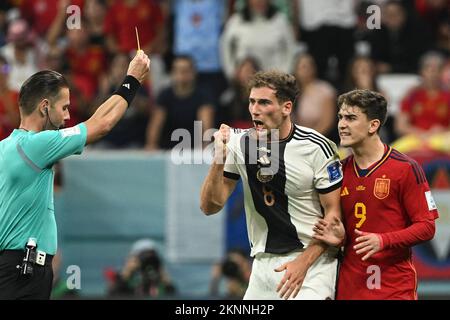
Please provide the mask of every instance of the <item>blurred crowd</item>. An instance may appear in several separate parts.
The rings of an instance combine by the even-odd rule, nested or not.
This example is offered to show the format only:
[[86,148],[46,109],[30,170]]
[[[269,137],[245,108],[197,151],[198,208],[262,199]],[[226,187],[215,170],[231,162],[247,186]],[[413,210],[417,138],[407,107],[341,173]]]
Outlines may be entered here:
[[337,142],[336,129],[336,98],[338,94],[356,88],[365,88],[380,91],[378,78],[384,75],[407,74],[420,76],[420,82],[406,91],[397,112],[391,113],[383,137],[389,143],[407,134],[425,135],[447,132],[450,122],[450,2],[446,0],[219,0],[3,0],[0,4],[0,139],[4,138],[19,124],[17,97],[21,84],[32,74],[41,69],[54,69],[65,75],[71,86],[71,117],[68,126],[87,119],[121,82],[129,61],[137,49],[135,27],[139,30],[141,48],[151,56],[152,73],[124,117],[108,136],[94,147],[106,149],[131,148],[154,150],[171,148],[178,143],[170,138],[174,129],[183,128],[194,134],[194,120],[202,121],[202,130],[216,127],[223,122],[235,127],[245,128],[253,125],[248,110],[247,81],[257,70],[274,68],[294,74],[298,80],[300,95],[293,114],[293,122],[315,129]]

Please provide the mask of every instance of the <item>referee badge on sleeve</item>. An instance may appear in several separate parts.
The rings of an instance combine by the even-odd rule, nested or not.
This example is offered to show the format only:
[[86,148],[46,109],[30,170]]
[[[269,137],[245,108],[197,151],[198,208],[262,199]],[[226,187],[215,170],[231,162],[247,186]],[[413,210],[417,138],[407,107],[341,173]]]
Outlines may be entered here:
[[73,126],[75,127],[71,127],[59,130],[60,133],[63,138],[64,138],[75,135],[79,135],[81,132],[79,126]]
[[327,169],[329,181],[332,182],[336,181],[342,178],[342,174],[339,161],[336,161],[329,165],[328,165]]

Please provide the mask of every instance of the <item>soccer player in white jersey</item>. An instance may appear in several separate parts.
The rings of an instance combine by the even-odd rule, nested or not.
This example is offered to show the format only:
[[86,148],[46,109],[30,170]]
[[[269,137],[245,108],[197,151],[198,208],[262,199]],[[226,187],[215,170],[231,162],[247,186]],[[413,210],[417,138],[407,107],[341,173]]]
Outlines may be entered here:
[[329,247],[324,243],[312,238],[314,224],[321,218],[330,221],[340,217],[340,189],[342,178],[342,173],[336,146],[333,142],[313,130],[293,124],[290,116],[298,91],[294,76],[274,71],[258,72],[250,82],[249,108],[254,124],[253,128],[246,130],[233,129],[223,124],[214,136],[215,156],[209,172],[203,184],[201,192],[201,209],[207,216],[216,213],[222,209],[239,179],[243,179],[247,225],[252,255],[254,259],[250,281],[244,299],[334,299],[337,267],[337,248]]

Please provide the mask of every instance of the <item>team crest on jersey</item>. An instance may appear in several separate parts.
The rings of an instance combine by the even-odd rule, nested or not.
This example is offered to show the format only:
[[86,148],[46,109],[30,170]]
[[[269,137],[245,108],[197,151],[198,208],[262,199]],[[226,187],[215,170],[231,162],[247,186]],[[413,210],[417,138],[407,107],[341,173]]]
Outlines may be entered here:
[[257,179],[262,183],[266,183],[271,181],[272,180],[274,176],[274,173],[270,168],[264,167],[260,168],[259,168],[256,175]]
[[[270,167],[271,165],[271,161],[268,155],[271,151],[266,149],[264,154],[258,158],[257,162],[259,168],[256,175],[257,179],[262,183],[266,183],[272,180],[274,176],[274,172],[272,171]],[[262,148],[259,148],[258,151],[262,151]]]
[[374,196],[381,200],[386,198],[389,194],[390,190],[390,179],[382,178],[378,178],[375,180],[374,189]]

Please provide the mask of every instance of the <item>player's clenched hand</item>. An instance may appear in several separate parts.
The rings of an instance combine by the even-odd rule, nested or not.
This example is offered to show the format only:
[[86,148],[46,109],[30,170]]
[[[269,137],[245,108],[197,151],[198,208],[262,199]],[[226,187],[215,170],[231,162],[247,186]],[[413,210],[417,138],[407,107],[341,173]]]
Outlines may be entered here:
[[331,246],[341,246],[345,238],[345,229],[340,219],[334,216],[332,220],[333,221],[329,222],[324,219],[320,219],[315,225],[313,229],[314,233],[312,237],[315,239],[322,241]]
[[141,50],[139,50],[133,59],[130,63],[128,68],[127,75],[130,75],[137,79],[138,81],[142,83],[147,77],[150,67],[150,60],[148,56]]
[[304,261],[304,259],[296,258],[296,259],[286,263],[275,269],[276,272],[286,271],[276,290],[281,298],[288,299],[291,297],[294,298],[296,297],[300,290],[307,273],[308,267]]
[[371,256],[382,249],[382,240],[380,235],[376,233],[363,232],[359,230],[355,229],[355,232],[358,237],[354,240],[357,244],[352,248],[357,251],[355,253],[359,255],[362,254],[366,254],[362,258],[363,261],[367,260]]
[[227,144],[230,138],[230,129],[229,125],[221,124],[219,130],[214,133],[214,151],[215,149],[214,158],[217,164],[224,164],[226,159],[226,142]]

